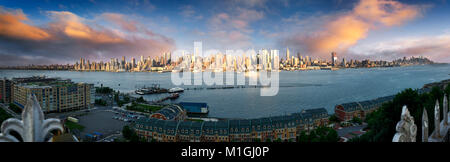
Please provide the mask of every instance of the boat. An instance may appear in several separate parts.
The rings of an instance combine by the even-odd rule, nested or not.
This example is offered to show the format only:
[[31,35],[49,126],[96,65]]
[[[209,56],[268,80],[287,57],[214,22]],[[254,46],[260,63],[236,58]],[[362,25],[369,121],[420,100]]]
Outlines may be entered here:
[[180,87],[177,87],[169,89],[169,93],[175,93],[180,92],[184,92],[184,89]]
[[168,91],[167,89],[161,88],[160,87],[158,84],[153,84],[152,87],[145,87],[145,86],[142,88],[136,90],[135,93],[141,95],[151,94],[160,93],[167,93]]
[[144,88],[146,87],[139,89],[135,91],[135,93],[141,95],[152,94],[153,92],[154,91],[148,88]]
[[172,94],[170,97],[169,95],[169,99],[174,100],[178,98],[179,98],[179,93],[176,93]]

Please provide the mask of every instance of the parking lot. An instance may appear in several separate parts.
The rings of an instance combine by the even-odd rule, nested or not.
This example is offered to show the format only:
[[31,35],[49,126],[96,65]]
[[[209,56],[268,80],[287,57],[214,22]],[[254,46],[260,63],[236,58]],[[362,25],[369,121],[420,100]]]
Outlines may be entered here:
[[93,111],[86,114],[78,117],[79,121],[79,124],[85,127],[81,133],[79,134],[82,140],[83,139],[85,138],[87,134],[93,134],[97,132],[102,134],[103,138],[112,134],[116,134],[121,132],[123,127],[129,123],[127,122],[118,120],[114,120],[112,117],[116,114],[115,113],[107,110],[99,110],[97,111]]

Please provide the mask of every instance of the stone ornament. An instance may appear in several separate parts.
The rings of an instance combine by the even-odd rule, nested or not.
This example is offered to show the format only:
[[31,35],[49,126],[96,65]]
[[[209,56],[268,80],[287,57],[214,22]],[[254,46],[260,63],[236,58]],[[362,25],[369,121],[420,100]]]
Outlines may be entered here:
[[20,142],[20,140],[10,134],[13,130],[18,133],[24,142],[51,142],[52,138],[47,141],[44,140],[50,135],[52,130],[58,130],[62,132],[64,130],[60,120],[58,119],[45,119],[43,112],[37,100],[35,95],[30,95],[27,101],[25,108],[22,113],[22,120],[17,119],[13,118],[8,119],[2,123],[1,128],[0,138],[0,142]]
[[435,120],[434,122],[435,126],[435,134],[434,134],[435,136],[433,137],[438,138],[440,138],[440,111],[439,102],[437,99],[435,106],[434,116]]
[[428,119],[427,110],[424,108],[423,112],[422,121],[422,142],[428,142],[428,136],[429,138],[428,131],[429,126]]
[[395,134],[393,138],[393,142],[415,142],[416,140],[417,127],[414,123],[414,119],[410,114],[408,108],[407,110],[407,106],[403,106],[402,110],[401,119],[398,123],[397,122],[396,129],[397,133]]
[[447,94],[444,95],[443,104],[443,116],[444,124],[442,125],[447,126],[448,124],[448,105],[449,107],[448,103]]

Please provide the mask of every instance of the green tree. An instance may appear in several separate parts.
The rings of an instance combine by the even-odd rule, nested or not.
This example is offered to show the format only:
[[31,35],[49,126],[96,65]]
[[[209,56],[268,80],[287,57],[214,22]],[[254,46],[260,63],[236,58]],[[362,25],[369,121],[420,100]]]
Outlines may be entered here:
[[303,131],[301,132],[299,137],[298,138],[298,142],[337,142],[339,139],[337,132],[337,131],[331,128],[327,127],[318,127],[310,132],[308,136],[305,131]]
[[145,103],[146,102],[144,98],[142,96],[140,97],[136,100],[136,102],[141,103]]
[[308,136],[305,131],[303,131],[299,134],[301,135],[299,136],[297,141],[300,142],[308,142],[309,141]]
[[[393,101],[383,104],[378,111],[373,112],[371,115],[368,115],[366,120],[368,124],[367,128],[368,132],[361,136],[350,140],[354,142],[390,142],[395,133],[395,128],[398,121],[400,121],[401,113],[403,106],[406,105],[410,113],[414,118],[416,125],[417,123],[418,128],[422,128],[422,116],[424,109],[428,112],[429,126],[429,130],[431,133],[434,129],[434,107],[437,99],[439,102],[440,106],[442,106],[442,102],[444,91],[438,87],[433,87],[429,93],[425,93],[419,94],[417,90],[407,89],[397,94],[393,100]],[[421,141],[422,135],[421,129],[417,129],[417,141]]]
[[128,125],[127,125],[123,127],[122,132],[124,138],[126,139],[130,139],[133,133],[133,132]]
[[355,117],[350,121],[353,123],[362,124],[362,120],[360,118],[356,117]]
[[329,118],[330,123],[339,123],[340,121],[337,117],[337,116],[333,114],[333,116],[332,114]]
[[6,110],[0,109],[0,123],[4,123],[2,122],[8,119],[13,117],[5,111]]
[[16,105],[12,103],[9,104],[9,109],[13,111],[18,114],[21,114],[22,113],[22,109],[20,108]]

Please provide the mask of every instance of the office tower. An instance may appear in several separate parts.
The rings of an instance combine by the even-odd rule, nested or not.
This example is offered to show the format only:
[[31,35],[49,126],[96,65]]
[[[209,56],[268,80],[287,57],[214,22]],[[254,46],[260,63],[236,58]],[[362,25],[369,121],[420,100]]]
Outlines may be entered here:
[[290,57],[290,53],[289,48],[286,48],[286,59],[288,60],[286,60],[289,64]]
[[332,66],[337,66],[337,58],[338,60],[336,52],[332,52],[331,54]]

